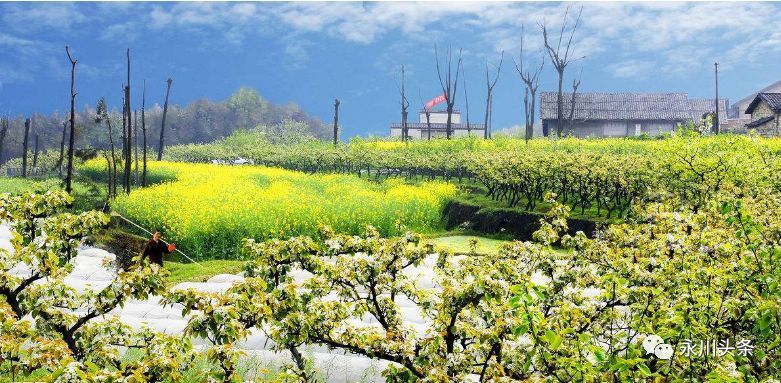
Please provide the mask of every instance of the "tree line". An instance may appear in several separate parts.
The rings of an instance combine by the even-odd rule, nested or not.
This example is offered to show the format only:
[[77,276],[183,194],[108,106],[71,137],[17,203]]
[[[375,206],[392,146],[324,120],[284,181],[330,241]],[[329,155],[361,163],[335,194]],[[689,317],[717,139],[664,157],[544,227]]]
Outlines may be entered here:
[[[169,104],[165,114],[164,107],[157,103],[149,104],[147,99],[144,114],[147,144],[153,160],[160,153],[160,133],[165,115],[164,146],[209,142],[228,136],[238,129],[254,128],[259,125],[272,127],[283,126],[286,121],[301,123],[307,128],[303,133],[321,139],[328,139],[331,135],[330,127],[320,119],[311,117],[295,103],[275,104],[263,98],[252,88],[242,87],[225,100],[197,99],[185,105]],[[64,147],[64,157],[67,156],[70,122],[69,113],[54,112],[49,114],[35,113],[28,115],[8,115],[0,117],[0,165],[10,159],[22,157],[25,151],[29,157],[25,173],[32,175],[32,170],[37,164],[32,160],[35,152],[50,151],[59,153]],[[121,151],[123,110],[126,106],[109,106],[99,100],[83,100],[87,105],[75,112],[74,143],[75,148],[95,148],[109,151],[114,142]],[[139,105],[132,109],[131,124],[134,136],[131,143],[135,149],[135,136],[137,127],[138,146],[143,148],[141,126],[142,113],[140,102],[143,97],[138,97]],[[166,83],[155,85],[155,93],[165,96]],[[152,86],[146,82],[144,89],[147,98],[151,98]],[[47,172],[52,169],[40,169],[39,172]],[[107,123],[112,125],[111,132],[107,127]]]

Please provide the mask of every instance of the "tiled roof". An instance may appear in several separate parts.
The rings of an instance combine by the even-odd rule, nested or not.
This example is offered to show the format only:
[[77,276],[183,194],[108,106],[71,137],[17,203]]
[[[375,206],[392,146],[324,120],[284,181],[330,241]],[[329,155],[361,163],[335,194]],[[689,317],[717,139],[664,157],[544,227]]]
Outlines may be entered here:
[[[574,119],[579,120],[661,120],[682,121],[691,119],[699,120],[704,113],[713,111],[714,101],[706,99],[689,99],[687,94],[683,93],[577,93],[575,98],[576,102]],[[541,92],[541,119],[557,119],[557,92]],[[564,115],[569,118],[572,97],[571,93],[563,93]],[[727,101],[723,98],[720,102],[720,121],[726,120],[726,111]]]
[[744,113],[751,114],[759,103],[761,101],[765,101],[772,110],[777,113],[781,113],[781,93],[759,93],[749,105]]
[[745,125],[746,128],[751,128],[759,126],[764,124],[773,120],[775,118],[772,116],[767,116],[751,122],[746,124]]
[[[690,99],[688,100],[692,115],[692,120],[699,121],[705,113],[711,113],[715,111],[715,99]],[[720,123],[725,123],[728,117],[727,113],[728,99],[720,99],[719,106],[719,119]]]
[[781,87],[781,80],[769,85],[762,89],[758,92],[752,94],[736,102],[732,107],[737,107],[754,100],[753,99],[760,93],[777,92]]

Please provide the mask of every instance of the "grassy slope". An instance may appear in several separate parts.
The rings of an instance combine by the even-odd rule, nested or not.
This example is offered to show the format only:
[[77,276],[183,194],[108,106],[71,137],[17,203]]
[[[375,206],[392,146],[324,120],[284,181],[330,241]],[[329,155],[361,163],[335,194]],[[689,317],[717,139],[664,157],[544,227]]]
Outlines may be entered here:
[[37,182],[33,180],[20,178],[11,178],[2,176],[4,177],[0,177],[0,193],[4,193],[17,194],[24,192],[31,191],[35,190]]

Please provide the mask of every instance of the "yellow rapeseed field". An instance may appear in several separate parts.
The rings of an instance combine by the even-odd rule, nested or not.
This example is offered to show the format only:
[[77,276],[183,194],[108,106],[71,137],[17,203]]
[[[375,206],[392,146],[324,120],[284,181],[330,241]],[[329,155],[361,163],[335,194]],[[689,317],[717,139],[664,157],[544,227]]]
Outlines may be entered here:
[[[144,189],[133,190],[130,195],[118,197],[112,208],[147,227],[160,229],[166,237],[187,253],[202,258],[235,258],[242,238],[250,237],[258,239],[283,238],[297,235],[314,234],[319,223],[330,225],[337,231],[356,234],[362,232],[367,224],[375,225],[384,235],[397,235],[408,228],[422,233],[438,227],[444,203],[457,192],[454,185],[442,182],[431,182],[420,185],[409,185],[398,179],[377,183],[349,175],[314,175],[274,168],[255,166],[234,166],[162,162],[150,162],[148,172],[176,174],[176,180],[164,182]],[[97,160],[86,163],[84,167],[93,171],[105,169],[105,164]]]

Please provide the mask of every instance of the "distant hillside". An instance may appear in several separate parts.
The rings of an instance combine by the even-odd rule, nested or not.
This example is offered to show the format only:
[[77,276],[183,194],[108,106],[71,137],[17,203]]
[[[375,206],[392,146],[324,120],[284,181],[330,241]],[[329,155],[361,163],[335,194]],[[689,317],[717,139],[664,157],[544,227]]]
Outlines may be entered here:
[[[272,127],[280,126],[287,121],[297,122],[307,135],[322,139],[329,136],[328,129],[320,119],[312,118],[296,104],[290,103],[282,105],[274,104],[262,98],[255,89],[241,88],[227,99],[219,101],[204,99],[196,100],[184,106],[170,104],[167,116],[165,146],[181,144],[210,142],[231,135],[236,129],[251,129],[261,125]],[[9,159],[21,156],[25,118],[32,117],[32,128],[30,134],[30,151],[33,150],[35,133],[39,135],[40,150],[59,151],[62,134],[62,126],[68,116],[55,113],[50,115],[36,114],[29,116],[10,116],[10,127],[6,136],[0,164]],[[104,148],[108,147],[108,131],[105,124],[98,124],[95,120],[95,107],[91,106],[77,113],[77,148],[91,147]],[[146,113],[147,139],[148,146],[157,149],[162,117],[162,105],[147,105]],[[121,143],[122,119],[121,109],[115,108],[112,113],[112,124],[115,144]],[[141,146],[141,113],[139,109],[133,120],[137,119],[139,142]]]

